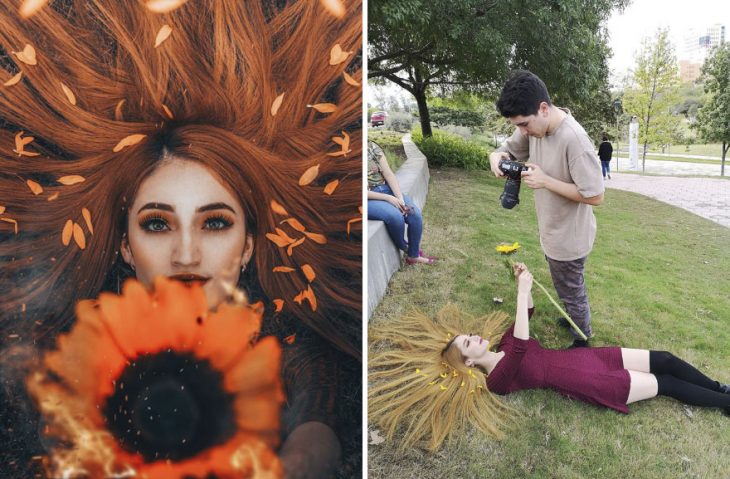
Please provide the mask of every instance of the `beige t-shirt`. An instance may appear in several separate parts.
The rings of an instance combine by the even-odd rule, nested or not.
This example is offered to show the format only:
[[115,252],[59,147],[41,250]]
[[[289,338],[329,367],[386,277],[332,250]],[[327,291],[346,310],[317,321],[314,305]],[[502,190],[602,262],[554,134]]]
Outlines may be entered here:
[[[580,194],[586,198],[601,195],[605,190],[599,161],[593,144],[584,129],[569,113],[559,126],[552,132],[542,138],[524,137],[517,128],[513,134],[497,151],[505,151],[510,153],[520,161],[528,161],[539,165],[546,174],[563,182],[576,184]],[[534,190],[540,239],[543,250],[549,258],[561,261],[570,261],[587,256],[591,251],[596,235],[596,222],[591,205],[574,201],[552,192],[545,188]]]

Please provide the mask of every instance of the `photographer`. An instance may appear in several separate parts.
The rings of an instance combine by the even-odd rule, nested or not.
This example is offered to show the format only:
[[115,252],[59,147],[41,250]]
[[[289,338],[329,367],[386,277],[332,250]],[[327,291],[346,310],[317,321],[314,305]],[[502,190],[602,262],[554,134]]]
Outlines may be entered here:
[[[511,137],[489,157],[491,169],[497,177],[505,177],[499,164],[513,156],[528,168],[520,174],[523,183],[535,190],[535,203],[541,244],[547,260],[555,288],[571,317],[589,339],[592,335],[590,310],[584,280],[585,261],[592,248],[596,233],[596,222],[591,206],[602,204],[604,188],[600,165],[590,138],[568,110],[552,105],[545,84],[531,72],[520,70],[513,73],[504,86],[496,106],[501,115],[509,119],[517,128]],[[588,342],[575,337],[572,347],[588,346]]]

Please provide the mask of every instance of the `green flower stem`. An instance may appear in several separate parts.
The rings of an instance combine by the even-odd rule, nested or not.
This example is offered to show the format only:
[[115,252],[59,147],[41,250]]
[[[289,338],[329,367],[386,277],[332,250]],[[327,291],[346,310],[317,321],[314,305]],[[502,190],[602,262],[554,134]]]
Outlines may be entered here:
[[[559,311],[564,318],[568,321],[571,326],[580,336],[584,341],[588,339],[584,333],[580,330],[567,313],[563,309],[553,298],[544,286],[533,277],[533,283],[537,285],[546,295],[551,302]],[[514,262],[510,259],[508,259],[510,265],[514,267]]]

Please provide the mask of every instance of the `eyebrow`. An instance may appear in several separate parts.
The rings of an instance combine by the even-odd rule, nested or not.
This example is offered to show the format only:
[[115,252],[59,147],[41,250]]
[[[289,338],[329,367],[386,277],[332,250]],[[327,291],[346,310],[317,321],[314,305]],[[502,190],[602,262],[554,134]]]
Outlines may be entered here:
[[[203,212],[223,209],[228,210],[235,213],[235,210],[230,206],[225,203],[220,202],[216,203],[213,203],[199,207],[196,211],[197,213]],[[162,203],[151,202],[144,205],[138,210],[138,214],[144,210],[150,209],[157,210],[161,210],[165,211],[174,212],[174,208],[170,205]]]

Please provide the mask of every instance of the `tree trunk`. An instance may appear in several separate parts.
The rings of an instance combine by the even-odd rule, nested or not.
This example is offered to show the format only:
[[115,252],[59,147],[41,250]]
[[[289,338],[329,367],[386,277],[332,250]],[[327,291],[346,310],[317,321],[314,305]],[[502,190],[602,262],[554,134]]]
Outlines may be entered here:
[[432,132],[429,112],[426,97],[425,88],[415,88],[414,94],[418,107],[419,114],[422,134],[424,138],[432,136]]
[[645,165],[646,155],[648,147],[648,141],[645,141],[643,146],[642,163],[642,172],[645,172]]
[[721,172],[721,176],[725,176],[724,175],[726,156],[728,149],[730,149],[730,142],[723,141],[722,148]]

